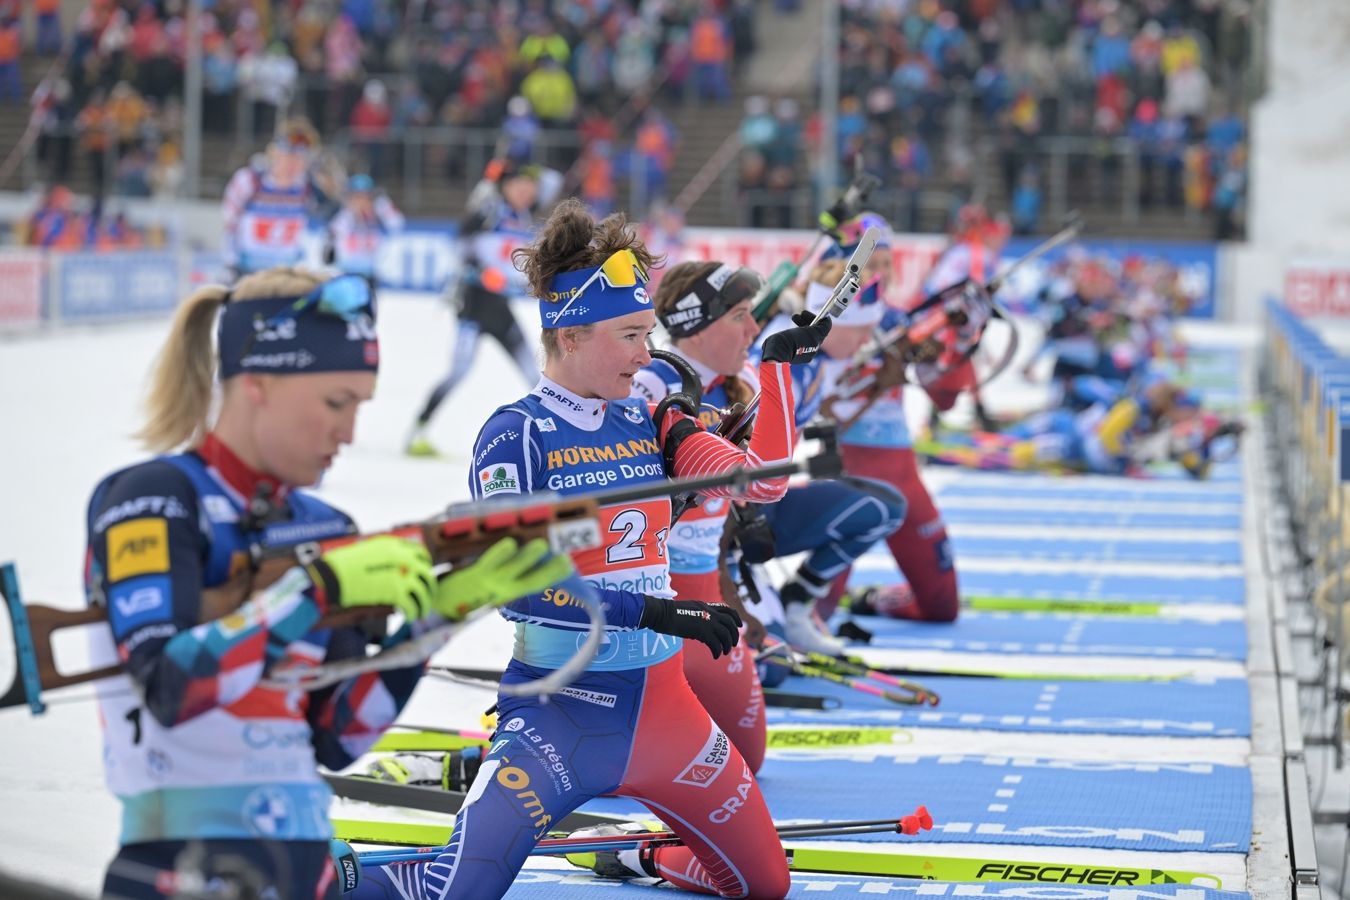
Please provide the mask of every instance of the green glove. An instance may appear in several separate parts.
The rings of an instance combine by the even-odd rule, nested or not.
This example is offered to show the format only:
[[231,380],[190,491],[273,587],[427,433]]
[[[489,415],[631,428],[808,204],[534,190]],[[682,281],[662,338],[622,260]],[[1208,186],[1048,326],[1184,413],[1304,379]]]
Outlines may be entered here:
[[520,548],[515,538],[506,537],[492,546],[472,564],[456,569],[440,580],[433,603],[435,610],[448,619],[457,620],[483,606],[500,606],[530,594],[538,593],[572,575],[575,571],[568,555],[551,555],[545,539],[535,539]]
[[327,552],[307,567],[312,581],[324,589],[330,606],[350,607],[388,605],[397,608],[409,622],[421,619],[431,611],[434,579],[431,557],[423,544],[390,535],[382,535],[358,541]]

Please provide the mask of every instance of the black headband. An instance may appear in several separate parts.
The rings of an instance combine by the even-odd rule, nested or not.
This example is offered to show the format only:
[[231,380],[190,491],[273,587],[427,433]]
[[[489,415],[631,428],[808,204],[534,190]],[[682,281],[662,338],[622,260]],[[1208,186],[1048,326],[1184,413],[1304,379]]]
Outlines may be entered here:
[[247,370],[277,374],[341,371],[377,371],[379,359],[378,341],[374,327],[374,307],[369,284],[362,276],[346,275],[325,282],[303,296],[233,302],[227,297],[217,327],[221,381]]
[[755,297],[763,287],[764,281],[757,273],[748,268],[735,269],[722,263],[707,275],[695,282],[690,291],[659,317],[663,325],[671,337],[677,339],[691,336],[703,330],[740,303]]

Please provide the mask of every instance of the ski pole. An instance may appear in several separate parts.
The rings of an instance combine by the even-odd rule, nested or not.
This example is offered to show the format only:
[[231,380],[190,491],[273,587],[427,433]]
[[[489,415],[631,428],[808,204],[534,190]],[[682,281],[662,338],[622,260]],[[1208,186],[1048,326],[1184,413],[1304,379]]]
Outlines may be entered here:
[[[886,699],[910,705],[938,705],[941,697],[921,684],[896,677],[892,674],[868,668],[857,658],[840,659],[816,652],[802,652],[801,656],[806,659],[808,665],[803,665],[794,654],[799,653],[785,643],[779,641],[767,645],[756,654],[756,660],[803,669],[802,674],[815,677],[822,677],[868,693],[876,693],[855,679],[865,679],[911,692],[912,698],[886,691],[878,694]],[[831,675],[821,675],[824,671]]]
[[[775,826],[780,838],[789,840],[806,838],[875,833],[892,833],[912,835],[932,828],[933,820],[925,806],[918,806],[913,813],[897,819],[809,823]],[[568,853],[631,849],[640,846],[670,846],[682,844],[683,840],[675,832],[663,831],[599,837],[565,838],[547,838],[539,841],[529,855],[540,856],[559,855]],[[383,865],[423,861],[444,852],[445,846],[383,851],[370,851],[358,854],[362,865]]]
[[818,667],[837,670],[840,674],[863,678],[911,692],[915,695],[917,703],[935,706],[941,701],[937,694],[920,684],[900,678],[890,674],[868,668],[860,660],[853,658],[842,660],[815,652],[806,652],[805,657]]
[[836,672],[797,662],[777,656],[770,655],[764,657],[764,661],[787,668],[795,674],[818,678],[836,683],[847,688],[872,695],[902,705],[920,705],[926,701],[925,697],[905,695],[868,683],[863,680],[842,675]]

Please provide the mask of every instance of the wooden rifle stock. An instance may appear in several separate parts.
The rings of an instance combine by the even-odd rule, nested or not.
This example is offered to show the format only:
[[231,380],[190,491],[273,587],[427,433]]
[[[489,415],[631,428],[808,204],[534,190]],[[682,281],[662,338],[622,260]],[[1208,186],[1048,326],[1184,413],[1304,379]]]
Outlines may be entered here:
[[[515,502],[462,503],[424,522],[399,526],[377,534],[391,534],[424,542],[435,564],[467,564],[502,538],[513,537],[522,542],[545,537],[556,554],[599,546],[602,542],[597,518],[599,507],[730,486],[741,491],[757,480],[780,478],[803,472],[826,478],[839,471],[839,458],[832,448],[812,459],[757,468],[743,467],[703,478],[649,481],[632,487],[570,497],[543,494],[525,495]],[[0,698],[0,709],[27,703],[36,714],[44,710],[41,691],[91,682],[124,673],[120,665],[62,673],[55,664],[54,635],[64,629],[108,623],[106,609],[96,604],[76,611],[23,603],[14,566],[9,562],[0,567],[0,587],[11,622],[17,668],[11,685]],[[307,564],[332,549],[376,534],[352,534],[272,548],[256,544],[249,548],[252,565],[221,586],[203,591],[201,622],[215,621],[235,613],[253,594],[276,583],[294,566]],[[380,619],[395,611],[389,606],[330,610],[315,626],[321,628],[347,626],[364,619]]]

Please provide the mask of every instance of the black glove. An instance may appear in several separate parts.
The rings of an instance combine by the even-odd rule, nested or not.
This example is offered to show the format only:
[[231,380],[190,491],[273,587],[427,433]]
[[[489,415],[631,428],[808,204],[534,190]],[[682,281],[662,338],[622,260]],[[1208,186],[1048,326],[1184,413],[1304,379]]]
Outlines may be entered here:
[[681,601],[644,595],[645,606],[638,624],[657,632],[700,641],[708,647],[715,659],[728,652],[738,643],[741,620],[736,611],[728,606],[697,601]]
[[801,312],[793,316],[792,320],[797,327],[782,330],[768,336],[763,343],[762,360],[769,362],[784,362],[792,364],[808,364],[814,357],[831,329],[833,320],[827,315],[818,323],[812,325],[813,313]]

